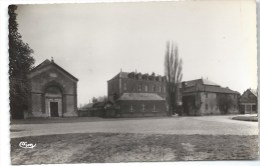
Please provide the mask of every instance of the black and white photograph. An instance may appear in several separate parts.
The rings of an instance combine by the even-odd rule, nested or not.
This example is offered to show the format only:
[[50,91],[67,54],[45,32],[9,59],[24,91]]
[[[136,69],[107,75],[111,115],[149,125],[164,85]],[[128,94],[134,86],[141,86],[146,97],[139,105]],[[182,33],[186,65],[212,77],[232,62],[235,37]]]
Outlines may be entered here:
[[8,4],[7,24],[8,28],[8,78],[9,108],[5,110],[10,116],[10,139],[10,161],[12,165],[106,163],[165,162],[190,161],[250,161],[259,160],[257,49],[257,5],[255,0],[185,0],[181,1],[107,2],[24,4]]

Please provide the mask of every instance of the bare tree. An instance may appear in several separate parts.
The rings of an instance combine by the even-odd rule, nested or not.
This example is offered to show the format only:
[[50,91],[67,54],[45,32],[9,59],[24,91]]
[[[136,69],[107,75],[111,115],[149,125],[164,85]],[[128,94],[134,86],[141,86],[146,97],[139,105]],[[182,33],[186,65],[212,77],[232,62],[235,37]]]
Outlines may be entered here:
[[173,44],[174,43],[167,42],[165,57],[164,65],[165,69],[166,82],[167,92],[167,100],[169,111],[169,116],[170,116],[174,113],[176,113],[178,96],[178,84],[181,82],[182,78],[182,60],[183,59],[179,58],[179,54],[177,45]]

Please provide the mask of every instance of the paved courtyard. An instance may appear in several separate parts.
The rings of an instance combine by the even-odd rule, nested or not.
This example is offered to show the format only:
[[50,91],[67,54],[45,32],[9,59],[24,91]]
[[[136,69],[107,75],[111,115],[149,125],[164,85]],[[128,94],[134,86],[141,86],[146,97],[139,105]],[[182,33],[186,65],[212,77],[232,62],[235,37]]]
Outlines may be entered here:
[[230,119],[234,116],[230,115],[228,116],[211,116],[189,117],[170,117],[154,118],[120,119],[113,119],[91,120],[86,119],[86,122],[82,122],[64,123],[23,124],[11,124],[11,138],[15,138],[20,137],[29,136],[50,135],[55,134],[78,133],[94,133],[98,132],[113,133],[124,133],[157,134],[174,134],[191,135],[195,134],[204,135],[258,135],[258,122],[239,121]]

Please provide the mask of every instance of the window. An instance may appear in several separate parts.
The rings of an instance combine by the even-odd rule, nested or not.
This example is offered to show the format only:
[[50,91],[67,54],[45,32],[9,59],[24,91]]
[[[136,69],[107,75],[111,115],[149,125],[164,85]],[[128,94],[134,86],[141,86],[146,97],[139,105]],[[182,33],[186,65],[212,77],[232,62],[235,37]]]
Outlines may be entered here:
[[140,83],[138,86],[138,91],[142,91],[142,85]]
[[153,108],[153,112],[156,112],[156,106],[154,104]]
[[149,91],[148,90],[148,86],[146,85],[143,87],[145,88],[145,92]]
[[156,92],[156,86],[153,86],[153,92]]
[[163,91],[165,94],[166,90],[166,87],[164,85],[163,87]]
[[123,89],[126,91],[127,90],[127,86],[125,82],[123,85]]
[[163,87],[159,86],[159,92],[162,92],[162,88]]
[[130,112],[133,112],[134,111],[133,106],[134,105],[130,105]]
[[142,110],[144,113],[145,109],[145,104],[142,104]]
[[208,110],[208,104],[206,104],[205,107],[206,110]]
[[208,97],[208,93],[206,91],[205,96],[207,99]]

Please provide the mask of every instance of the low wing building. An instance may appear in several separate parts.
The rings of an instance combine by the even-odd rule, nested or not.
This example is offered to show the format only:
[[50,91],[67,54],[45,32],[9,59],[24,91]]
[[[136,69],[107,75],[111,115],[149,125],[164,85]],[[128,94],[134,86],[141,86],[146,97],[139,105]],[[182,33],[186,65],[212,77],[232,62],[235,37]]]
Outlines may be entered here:
[[240,112],[246,114],[258,113],[257,112],[257,90],[251,89],[247,89],[242,95],[240,99]]
[[240,95],[238,91],[234,91],[228,88],[224,88],[217,84],[210,81],[206,79],[198,79],[196,80],[182,82],[181,92],[182,96],[183,110],[184,115],[207,115],[230,114],[235,114],[239,113],[238,104],[239,100],[238,100]]

